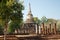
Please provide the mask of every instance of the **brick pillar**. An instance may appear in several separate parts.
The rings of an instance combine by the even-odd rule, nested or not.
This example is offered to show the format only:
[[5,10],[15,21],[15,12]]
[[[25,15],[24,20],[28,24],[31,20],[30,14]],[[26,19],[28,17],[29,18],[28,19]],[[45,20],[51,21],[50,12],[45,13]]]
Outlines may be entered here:
[[42,28],[43,26],[42,31],[43,29],[43,34],[45,34],[45,32],[44,23],[42,23]]
[[47,35],[47,25],[46,27],[46,31],[45,31]]
[[49,35],[49,28],[47,28],[47,31]]
[[56,34],[56,23],[54,23],[54,34]]
[[48,26],[47,25],[46,27],[47,35],[49,32]]
[[49,34],[51,34],[51,24],[49,24]]
[[41,32],[40,34],[43,34],[43,32],[42,28],[40,28]]
[[15,28],[15,32],[17,35],[17,30]]
[[52,28],[52,34],[54,34],[54,28]]
[[39,35],[41,32],[40,28],[41,28],[39,25]]
[[37,26],[38,25],[35,26],[36,30],[36,35],[38,33]]

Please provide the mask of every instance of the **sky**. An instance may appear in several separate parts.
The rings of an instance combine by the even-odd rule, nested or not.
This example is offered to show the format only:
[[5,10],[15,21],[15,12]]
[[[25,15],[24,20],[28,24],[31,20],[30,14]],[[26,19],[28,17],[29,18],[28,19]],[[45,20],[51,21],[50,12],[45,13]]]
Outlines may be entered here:
[[34,17],[38,17],[40,19],[44,16],[48,17],[47,18],[60,19],[60,0],[24,0],[24,4],[23,2],[25,9],[23,11],[24,15],[22,16],[24,16],[24,20],[26,20],[26,15],[27,17],[29,6],[29,2],[31,5],[31,10]]

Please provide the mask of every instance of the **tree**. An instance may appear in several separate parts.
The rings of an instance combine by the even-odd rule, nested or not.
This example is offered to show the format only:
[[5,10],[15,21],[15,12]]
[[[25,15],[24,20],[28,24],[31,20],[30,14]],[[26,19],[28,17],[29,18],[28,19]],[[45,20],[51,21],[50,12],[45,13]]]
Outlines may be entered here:
[[[4,32],[5,36],[3,37],[6,37],[7,29],[9,20],[10,21],[11,20],[15,22],[15,21],[18,22],[17,20],[19,20],[20,23],[21,21],[23,16],[22,15],[23,5],[22,4],[18,4],[16,1],[12,0],[3,0],[1,1],[0,2],[0,16],[1,18],[4,22]],[[7,38],[3,39],[6,40],[6,39]]]
[[3,28],[1,24],[0,27],[0,34],[3,34]]
[[41,21],[36,17],[34,17],[34,22],[38,24],[39,26]]
[[44,15],[41,19],[41,22],[46,23],[47,21],[47,19]]
[[2,0],[1,2],[0,0],[0,14],[1,18],[4,22],[4,40],[6,40],[7,29],[9,20],[9,16],[13,13],[11,13],[12,11],[10,7],[10,6],[7,5],[7,2],[11,1],[9,0],[10,1],[6,0]]
[[57,20],[57,31],[59,31],[60,33],[60,20]]
[[[0,15],[1,19],[5,22],[5,28],[7,27],[9,20],[9,16],[13,14],[10,12],[14,11],[10,8],[11,7],[7,5],[7,2],[10,2],[7,0],[2,0],[0,4],[1,5],[0,8]],[[8,29],[6,29],[6,30],[7,30]]]
[[13,9],[13,13],[10,17],[11,20],[17,22],[21,23],[20,22],[22,21],[23,17],[22,10],[24,9],[22,4],[15,2],[17,3],[13,3],[15,4],[11,7]]
[[[21,3],[15,2],[14,5],[11,7],[14,11],[13,12],[14,14],[10,16],[10,18],[12,21],[11,23],[14,23],[14,24],[10,24],[10,27],[9,28],[10,30],[9,31],[11,32],[11,30],[15,30],[16,29],[17,30],[17,28],[19,29],[20,26],[23,20],[23,14],[22,14],[22,11],[24,9],[23,5]],[[15,28],[15,29],[11,29],[11,25],[13,28]],[[16,27],[13,26],[18,25]],[[16,27],[18,27],[16,28]],[[14,31],[13,32],[14,32]]]
[[9,26],[9,30],[8,28],[9,33],[13,34],[15,31],[16,30],[20,29],[20,25],[18,23],[12,22],[11,22]]
[[47,22],[48,24],[50,22],[52,24],[58,21],[54,19],[48,19]]

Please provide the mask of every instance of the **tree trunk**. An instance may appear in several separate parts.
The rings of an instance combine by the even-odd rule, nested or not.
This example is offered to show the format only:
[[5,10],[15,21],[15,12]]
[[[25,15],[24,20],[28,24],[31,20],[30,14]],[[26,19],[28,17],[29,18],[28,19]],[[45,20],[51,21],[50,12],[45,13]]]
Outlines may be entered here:
[[7,40],[7,31],[8,23],[8,19],[6,18],[4,29],[4,40]]

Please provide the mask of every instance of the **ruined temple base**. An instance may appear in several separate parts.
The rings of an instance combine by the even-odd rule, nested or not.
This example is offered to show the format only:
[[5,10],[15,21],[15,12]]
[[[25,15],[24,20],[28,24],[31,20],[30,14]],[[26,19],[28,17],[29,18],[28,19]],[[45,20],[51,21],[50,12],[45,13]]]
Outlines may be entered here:
[[[44,36],[40,35],[7,35],[7,40],[60,40],[60,35],[42,35]],[[4,40],[4,39],[3,35],[0,35],[0,40]]]
[[43,35],[45,36],[40,36],[40,39],[43,40],[60,40],[60,35]]

